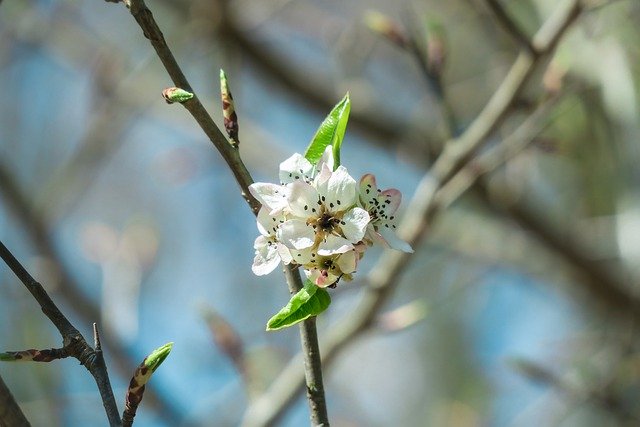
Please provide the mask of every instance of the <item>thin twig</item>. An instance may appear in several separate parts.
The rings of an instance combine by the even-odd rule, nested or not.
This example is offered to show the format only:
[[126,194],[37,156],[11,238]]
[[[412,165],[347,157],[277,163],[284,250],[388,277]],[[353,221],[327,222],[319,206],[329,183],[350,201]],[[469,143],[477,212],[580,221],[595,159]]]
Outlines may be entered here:
[[[146,38],[150,41],[158,56],[176,86],[195,94],[194,97],[182,104],[191,114],[227,163],[240,187],[243,196],[256,216],[261,204],[249,192],[248,187],[253,183],[253,179],[240,157],[238,144],[231,144],[225,137],[201,103],[190,85],[167,44],[162,33],[151,12],[146,5],[143,0],[125,0],[125,4],[143,31]],[[306,320],[300,324],[303,351],[306,356],[305,363],[305,373],[309,382],[307,384],[311,418],[318,425],[329,426],[323,386],[319,348],[315,323],[315,319],[311,318]],[[290,290],[303,288],[298,267],[288,266],[286,277]]]
[[[100,317],[99,308],[80,291],[81,287],[72,274],[68,271],[55,246],[47,227],[47,223],[42,216],[38,215],[31,204],[31,200],[25,194],[4,165],[0,161],[0,190],[7,203],[15,212],[16,219],[22,222],[38,250],[53,261],[58,268],[60,276],[58,289],[60,293],[71,305],[76,313],[86,322],[90,322]],[[123,344],[111,334],[107,333],[101,338],[112,357],[117,362],[116,366],[123,376],[129,376],[136,367]],[[154,386],[147,390],[147,398],[164,418],[177,423],[181,416],[171,401],[158,392]]]
[[111,426],[121,426],[121,421],[111,386],[106,366],[100,352],[96,352],[86,341],[79,331],[75,328],[58,308],[41,285],[32,277],[0,240],[0,256],[6,264],[14,273],[36,300],[44,313],[59,331],[63,339],[64,346],[70,355],[79,360],[81,364],[87,368],[96,381],[109,422]]
[[535,47],[530,41],[530,39],[518,25],[510,16],[498,0],[485,0],[486,3],[490,11],[497,21],[512,38],[532,54],[536,53]]
[[182,104],[191,114],[212,143],[225,160],[241,188],[242,195],[250,206],[255,215],[259,211],[260,205],[247,189],[253,180],[249,172],[241,159],[238,148],[231,145],[215,123],[194,92],[167,44],[162,33],[151,12],[146,5],[143,0],[126,0],[125,3],[134,18],[143,31],[144,36],[150,41],[158,56],[173,82],[177,87],[194,93],[194,97]]
[[[417,248],[425,236],[439,208],[437,193],[469,160],[472,155],[487,139],[490,134],[503,123],[522,88],[532,75],[536,66],[551,53],[562,36],[579,15],[582,8],[579,0],[571,0],[558,9],[545,23],[533,39],[537,54],[533,55],[528,51],[520,53],[507,76],[488,103],[465,132],[445,145],[445,150],[436,162],[431,170],[421,181],[407,209],[407,214],[399,230],[399,236]],[[359,306],[340,322],[340,326],[331,330],[325,345],[324,364],[330,363],[341,350],[370,328],[374,321],[376,314],[386,302],[395,289],[403,272],[409,261],[407,254],[395,251],[386,251],[367,278],[369,283]],[[271,388],[246,410],[243,427],[270,425],[282,414],[302,385],[302,377],[289,365],[276,380]]]
[[17,403],[15,399],[1,377],[0,378],[0,426],[23,427],[28,427],[31,425]]

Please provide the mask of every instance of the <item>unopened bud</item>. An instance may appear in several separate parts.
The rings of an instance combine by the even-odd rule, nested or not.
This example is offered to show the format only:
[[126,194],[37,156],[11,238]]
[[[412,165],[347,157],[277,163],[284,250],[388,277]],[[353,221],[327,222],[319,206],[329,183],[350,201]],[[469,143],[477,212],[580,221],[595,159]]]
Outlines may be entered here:
[[176,87],[172,87],[163,90],[162,95],[168,104],[171,104],[175,102],[182,103],[187,101],[193,98],[194,94],[184,90]]
[[439,77],[442,75],[447,57],[446,40],[444,29],[441,24],[433,22],[427,23],[427,64],[428,70],[431,75]]
[[222,68],[220,71],[220,85],[224,123],[225,129],[233,145],[238,145],[239,141],[238,137],[239,131],[239,127],[232,94],[229,89],[227,78]]
[[395,44],[403,48],[405,48],[410,44],[407,36],[401,27],[397,23],[387,16],[375,10],[371,10],[366,12],[364,19],[365,24],[373,31],[385,37]]

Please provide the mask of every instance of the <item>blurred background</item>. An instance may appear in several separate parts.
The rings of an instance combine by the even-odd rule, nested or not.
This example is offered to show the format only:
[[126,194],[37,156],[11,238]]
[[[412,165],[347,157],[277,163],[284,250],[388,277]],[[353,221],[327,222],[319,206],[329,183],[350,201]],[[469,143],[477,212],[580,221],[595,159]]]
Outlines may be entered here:
[[[0,3],[0,239],[16,254],[86,337],[91,337],[91,323],[98,322],[119,408],[134,367],[155,347],[174,341],[172,354],[154,376],[136,419],[139,426],[238,426],[248,403],[265,389],[300,347],[297,328],[265,333],[266,320],[289,300],[287,289],[279,270],[263,278],[251,274],[256,224],[224,162],[183,107],[166,104],[159,93],[172,84],[142,32],[122,4],[73,0],[6,0]],[[486,177],[437,218],[373,331],[348,347],[324,373],[329,411],[334,426],[599,426],[640,425],[640,357],[636,316],[640,252],[640,123],[637,85],[640,78],[640,3],[634,0],[592,3],[577,24],[569,30],[551,61],[542,65],[489,145],[498,143],[549,93],[562,93],[546,127],[529,148]],[[381,188],[399,188],[407,201],[446,139],[465,130],[504,78],[520,47],[498,22],[483,0],[430,1],[204,0],[153,0],[148,3],[189,80],[218,123],[222,125],[218,72],[224,67],[236,102],[243,159],[257,181],[276,181],[279,161],[304,150],[325,114],[349,90],[353,109],[341,159],[355,178],[374,172]],[[93,379],[75,359],[43,364],[2,363],[0,373],[34,426],[108,425]],[[0,266],[0,351],[61,346],[60,336],[8,268]],[[321,339],[357,304],[367,274],[381,252],[369,251],[354,281],[334,289],[332,307],[317,320]],[[500,3],[529,37],[558,5],[555,0],[504,0]],[[301,397],[276,425],[308,425],[308,408]],[[401,35],[395,42],[379,32],[384,15]]]

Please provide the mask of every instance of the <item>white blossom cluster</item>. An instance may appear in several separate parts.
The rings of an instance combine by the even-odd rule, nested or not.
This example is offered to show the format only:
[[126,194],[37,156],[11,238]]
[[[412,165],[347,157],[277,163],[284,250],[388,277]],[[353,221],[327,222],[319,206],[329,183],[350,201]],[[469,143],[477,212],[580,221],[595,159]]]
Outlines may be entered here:
[[379,244],[406,252],[412,252],[411,247],[395,235],[394,215],[401,202],[401,194],[397,189],[378,190],[373,174],[364,175],[358,184],[343,165],[335,168],[331,150],[329,146],[319,163],[314,166],[304,157],[297,153],[280,164],[280,184],[266,183],[254,183],[249,188],[251,192],[262,205],[257,217],[257,226],[260,233],[254,244],[255,254],[252,270],[257,275],[265,275],[274,270],[281,261],[287,264],[293,263],[303,266],[307,277],[319,287],[333,286],[341,279],[350,280],[367,248],[374,244]]

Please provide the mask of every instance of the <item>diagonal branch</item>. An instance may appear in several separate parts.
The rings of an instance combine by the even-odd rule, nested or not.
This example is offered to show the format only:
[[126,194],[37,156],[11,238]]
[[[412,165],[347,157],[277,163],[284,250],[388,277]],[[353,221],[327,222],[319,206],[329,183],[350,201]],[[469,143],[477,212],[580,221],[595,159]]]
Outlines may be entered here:
[[503,27],[506,32],[524,48],[532,54],[536,54],[536,47],[530,42],[529,38],[513,19],[510,16],[498,0],[485,0],[486,3],[490,11],[499,24]]
[[99,348],[93,349],[79,332],[68,320],[51,299],[40,283],[35,280],[26,270],[0,240],[0,256],[6,264],[10,268],[36,300],[44,313],[59,331],[63,339],[64,347],[70,355],[79,360],[82,365],[86,367],[94,378],[99,390],[108,419],[111,426],[121,426],[121,421],[102,354]]
[[31,425],[21,410],[13,396],[1,377],[0,378],[0,426],[24,427],[28,427]]

